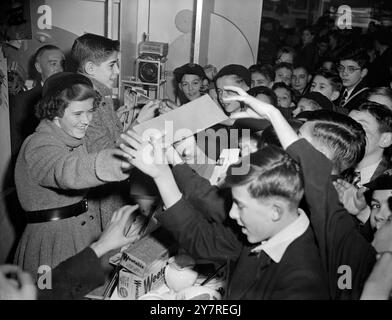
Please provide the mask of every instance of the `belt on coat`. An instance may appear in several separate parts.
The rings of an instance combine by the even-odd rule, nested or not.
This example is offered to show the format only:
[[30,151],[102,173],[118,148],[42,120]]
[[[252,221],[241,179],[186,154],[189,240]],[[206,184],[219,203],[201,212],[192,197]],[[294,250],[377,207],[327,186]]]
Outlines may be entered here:
[[63,207],[56,208],[36,211],[26,211],[27,217],[27,223],[39,223],[53,221],[70,218],[71,217],[80,215],[88,210],[88,204],[87,199],[84,199],[79,202],[75,204]]

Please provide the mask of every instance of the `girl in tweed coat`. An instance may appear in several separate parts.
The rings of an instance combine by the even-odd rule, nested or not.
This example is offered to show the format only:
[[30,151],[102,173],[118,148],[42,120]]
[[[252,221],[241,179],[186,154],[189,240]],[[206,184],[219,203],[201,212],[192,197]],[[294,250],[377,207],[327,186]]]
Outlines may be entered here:
[[93,110],[99,103],[96,93],[90,80],[83,75],[63,72],[52,76],[45,83],[43,90],[43,98],[37,106],[36,112],[41,121],[34,134],[28,137],[23,144],[17,160],[15,172],[15,180],[18,196],[21,204],[27,215],[28,224],[18,245],[15,262],[25,270],[37,277],[37,272],[42,273],[39,267],[43,265],[54,267],[64,260],[76,254],[96,240],[101,230],[97,213],[87,207],[85,211],[74,216],[41,222],[29,220],[33,215],[37,216],[45,210],[61,209],[79,203],[86,195],[89,188],[115,181],[119,181],[129,178],[116,149],[106,149],[96,153],[88,153],[84,141],[85,133],[92,117]]

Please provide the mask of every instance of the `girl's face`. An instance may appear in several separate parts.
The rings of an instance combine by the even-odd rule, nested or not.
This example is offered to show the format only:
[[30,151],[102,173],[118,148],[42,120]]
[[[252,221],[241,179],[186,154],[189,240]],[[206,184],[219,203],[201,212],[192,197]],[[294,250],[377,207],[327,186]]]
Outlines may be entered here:
[[82,101],[71,101],[68,105],[64,111],[64,114],[61,118],[57,116],[54,120],[55,124],[65,131],[69,135],[73,137],[78,139],[82,139],[85,135],[90,122],[91,122],[93,113],[93,105],[94,99],[90,98]]
[[392,196],[392,189],[387,190],[374,190],[371,201],[371,213],[370,220],[372,227],[378,230],[388,222],[390,222],[392,218],[392,214],[391,210],[389,206],[389,200]]
[[291,94],[287,89],[283,88],[278,88],[274,90],[274,91],[277,96],[278,100],[278,106],[282,108],[289,108],[291,105],[292,101]]

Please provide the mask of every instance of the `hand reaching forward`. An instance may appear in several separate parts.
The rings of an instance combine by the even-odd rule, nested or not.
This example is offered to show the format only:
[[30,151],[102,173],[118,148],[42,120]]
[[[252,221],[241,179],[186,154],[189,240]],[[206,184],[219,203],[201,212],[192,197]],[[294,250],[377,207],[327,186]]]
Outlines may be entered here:
[[367,189],[365,188],[358,189],[353,185],[341,179],[339,179],[333,183],[338,194],[340,201],[348,212],[353,215],[357,215],[368,206],[364,195]]
[[239,94],[222,99],[226,102],[235,101],[243,102],[250,107],[244,111],[232,114],[231,118],[235,119],[244,118],[264,118],[270,120],[271,114],[276,109],[274,106],[261,101],[252,96],[247,93],[241,88],[233,86],[225,86],[224,89],[236,92]]
[[135,239],[131,237],[129,238],[125,236],[133,220],[130,215],[137,210],[138,206],[131,206],[127,205],[122,207],[114,212],[110,222],[105,228],[99,239],[90,246],[94,250],[98,257],[100,257],[112,250],[120,248],[130,243],[135,241]]

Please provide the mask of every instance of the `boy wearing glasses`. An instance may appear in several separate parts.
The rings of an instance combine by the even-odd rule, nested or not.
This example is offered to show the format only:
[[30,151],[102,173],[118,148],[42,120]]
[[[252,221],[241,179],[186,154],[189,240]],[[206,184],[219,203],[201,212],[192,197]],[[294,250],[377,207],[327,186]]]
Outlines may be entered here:
[[349,48],[341,54],[337,68],[339,75],[342,80],[343,87],[338,103],[337,111],[346,114],[364,102],[369,89],[365,78],[368,72],[367,66],[369,61],[369,58],[365,50],[360,48]]

